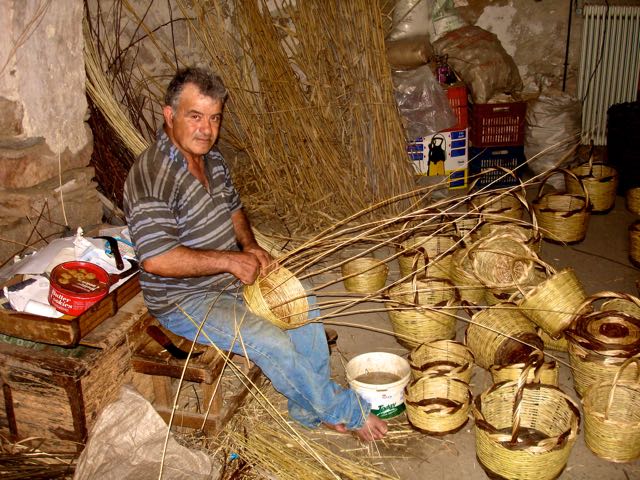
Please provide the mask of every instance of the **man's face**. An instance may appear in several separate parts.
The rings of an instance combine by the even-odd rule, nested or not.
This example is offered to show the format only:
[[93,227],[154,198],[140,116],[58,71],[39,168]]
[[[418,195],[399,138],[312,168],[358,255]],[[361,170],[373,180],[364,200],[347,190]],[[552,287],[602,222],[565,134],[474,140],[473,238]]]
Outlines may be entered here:
[[218,138],[221,121],[223,106],[222,101],[217,101],[207,96],[203,95],[195,85],[188,83],[183,87],[176,112],[169,106],[163,107],[163,114],[170,138],[187,158],[195,158],[205,154],[210,150]]

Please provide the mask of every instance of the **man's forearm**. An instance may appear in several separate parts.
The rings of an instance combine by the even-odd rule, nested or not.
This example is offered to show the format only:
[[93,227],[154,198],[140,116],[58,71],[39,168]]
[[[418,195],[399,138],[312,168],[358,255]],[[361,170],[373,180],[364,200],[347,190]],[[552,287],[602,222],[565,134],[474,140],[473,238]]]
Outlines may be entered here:
[[255,238],[248,219],[242,208],[233,213],[231,217],[236,238],[239,244],[245,249],[249,247],[257,245]]

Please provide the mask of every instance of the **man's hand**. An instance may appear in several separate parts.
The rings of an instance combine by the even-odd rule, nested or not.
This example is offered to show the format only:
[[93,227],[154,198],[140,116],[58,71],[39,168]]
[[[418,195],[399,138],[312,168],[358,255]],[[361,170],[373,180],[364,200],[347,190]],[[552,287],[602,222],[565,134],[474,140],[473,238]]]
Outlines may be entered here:
[[231,273],[243,283],[249,285],[254,283],[261,271],[261,263],[257,256],[250,252],[245,251],[241,252],[228,252],[230,262],[229,271]]
[[278,265],[277,263],[270,254],[256,243],[243,248],[243,252],[251,253],[256,257],[260,263],[260,266],[262,275],[266,275],[275,269]]

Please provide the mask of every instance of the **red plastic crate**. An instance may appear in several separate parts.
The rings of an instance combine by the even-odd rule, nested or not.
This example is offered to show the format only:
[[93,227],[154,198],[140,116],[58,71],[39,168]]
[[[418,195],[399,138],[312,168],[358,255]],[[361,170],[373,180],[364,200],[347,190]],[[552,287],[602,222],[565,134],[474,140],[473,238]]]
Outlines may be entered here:
[[524,138],[526,107],[526,102],[514,102],[510,103],[486,104],[475,104],[471,105],[470,141],[472,146],[481,147],[524,145]]
[[468,127],[468,113],[467,90],[466,85],[455,85],[445,88],[449,104],[457,118],[458,122],[452,127],[444,131],[451,131],[462,130]]

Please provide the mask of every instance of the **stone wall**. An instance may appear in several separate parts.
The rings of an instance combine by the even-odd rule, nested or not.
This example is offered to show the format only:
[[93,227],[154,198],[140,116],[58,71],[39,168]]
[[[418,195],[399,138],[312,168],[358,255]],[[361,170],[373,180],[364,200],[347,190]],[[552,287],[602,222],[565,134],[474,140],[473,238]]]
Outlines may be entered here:
[[28,1],[20,0],[0,0],[0,28],[3,33],[0,41],[0,264],[30,245],[25,251],[41,247],[44,239],[50,239],[60,235],[67,225],[74,231],[78,225],[88,228],[101,222],[102,208],[93,178],[93,168],[89,166],[93,145],[91,132],[86,123],[87,111],[82,30],[83,0]]

